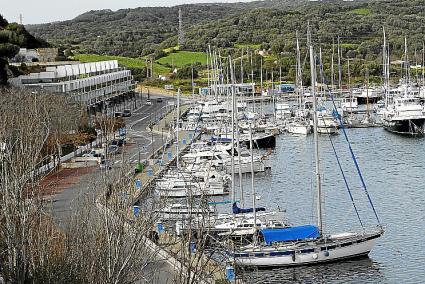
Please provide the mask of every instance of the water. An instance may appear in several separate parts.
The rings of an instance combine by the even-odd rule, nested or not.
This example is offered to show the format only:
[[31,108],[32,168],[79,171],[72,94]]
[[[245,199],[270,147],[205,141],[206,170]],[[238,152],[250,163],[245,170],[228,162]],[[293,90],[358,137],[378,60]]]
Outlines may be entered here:
[[[381,222],[386,227],[386,232],[367,258],[315,266],[253,271],[246,274],[251,283],[423,283],[425,276],[425,205],[425,139],[398,136],[387,132],[381,128],[370,128],[366,129],[349,129],[347,132]],[[255,182],[257,192],[261,197],[256,206],[264,206],[272,210],[278,206],[287,210],[287,216],[294,225],[315,223],[313,136],[293,136],[285,134],[278,137],[277,146],[271,158],[273,162],[271,173],[265,174],[257,174]],[[320,154],[323,190],[325,195],[325,232],[336,233],[360,227],[327,136],[320,136]],[[333,136],[333,140],[350,185],[363,222],[368,227],[375,226],[377,222],[362,188],[348,151],[342,131],[340,135]],[[246,200],[249,200],[250,180],[249,175],[244,182]]]

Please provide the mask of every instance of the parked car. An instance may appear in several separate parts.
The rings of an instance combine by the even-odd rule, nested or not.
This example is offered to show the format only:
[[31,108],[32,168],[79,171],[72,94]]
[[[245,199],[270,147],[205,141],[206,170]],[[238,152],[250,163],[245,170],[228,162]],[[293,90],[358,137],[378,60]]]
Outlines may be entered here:
[[110,145],[108,148],[108,154],[118,154],[119,152],[119,147],[116,145]]
[[126,145],[126,142],[124,138],[122,138],[118,140],[118,144],[116,144],[120,147],[124,145],[125,143]]
[[150,99],[147,99],[146,101],[146,105],[152,105],[152,103]]
[[129,117],[133,114],[131,114],[131,110],[130,109],[126,109],[123,111],[123,115],[121,116],[125,117]]
[[112,162],[110,160],[106,159],[102,159],[99,165],[100,169],[103,170],[107,170],[105,169],[111,170],[112,168]]
[[97,150],[93,150],[88,153],[81,155],[84,157],[103,157],[104,154],[103,151]]
[[121,112],[115,112],[114,117],[116,118],[123,117],[123,113]]
[[161,98],[157,98],[156,102],[157,100],[157,103],[159,103],[163,102],[163,98],[159,97]]

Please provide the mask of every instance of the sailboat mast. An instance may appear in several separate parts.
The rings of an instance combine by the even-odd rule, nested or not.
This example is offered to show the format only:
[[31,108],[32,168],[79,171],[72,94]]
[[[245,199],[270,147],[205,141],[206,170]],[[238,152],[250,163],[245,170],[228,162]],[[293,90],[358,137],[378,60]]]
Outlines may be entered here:
[[251,177],[252,203],[254,214],[254,244],[256,244],[256,240],[257,222],[256,201],[256,193],[254,185],[254,169],[253,162],[254,164],[253,155],[253,147],[254,147],[252,139],[253,139],[252,134],[252,126],[250,121],[249,125],[250,139],[250,145],[251,165]]
[[334,50],[335,52],[334,47],[334,38],[333,40],[332,47],[331,64],[331,87],[333,93],[334,90]]
[[[405,37],[405,56],[404,60],[405,66],[405,75],[406,85],[410,85],[410,80],[409,63],[408,53],[407,42],[407,37]],[[407,88],[405,88],[405,91],[407,95]]]
[[353,104],[352,106],[353,98],[351,88],[351,81],[350,64],[350,58],[347,58],[347,65],[348,81],[348,87],[350,102],[350,113],[352,116],[353,112]]
[[388,106],[388,91],[387,72],[387,55],[386,38],[385,29],[383,26],[383,41],[384,39],[383,48],[383,68],[384,84],[384,88],[385,104],[385,108],[389,107]]
[[232,145],[231,154],[231,192],[232,204],[236,201],[235,194],[235,163],[234,159],[235,153],[234,143],[235,139],[235,133],[234,129],[235,123],[235,89],[234,82],[235,84],[234,75],[234,71],[232,67],[232,61],[230,56],[229,55],[229,60],[231,76],[231,106],[232,110],[231,119],[231,124],[232,140],[231,147]]
[[422,73],[422,89],[424,92],[425,84],[425,42],[423,42],[422,57],[422,67],[421,65]]
[[337,46],[338,60],[338,78],[339,90],[339,94],[342,95],[342,74],[341,57],[340,40],[339,35],[338,38]]
[[[209,89],[208,90],[207,94],[211,93],[210,92],[211,85],[210,82],[210,70],[209,57],[209,53],[207,49],[206,53],[206,57],[207,73],[208,85],[207,85]],[[174,69],[173,70],[174,72]]]
[[[251,76],[252,90],[253,108],[253,112],[255,112],[255,94],[254,79],[253,62],[252,51],[250,55],[251,72]],[[261,82],[261,92],[262,90],[262,80]]]
[[310,39],[309,47],[310,49],[310,56],[311,78],[311,84],[313,99],[313,110],[314,116],[313,114],[314,130],[314,138],[315,146],[314,144],[315,164],[316,185],[317,193],[317,223],[319,230],[321,236],[323,229],[322,220],[322,215],[321,192],[321,180],[320,173],[319,154],[318,133],[317,129],[318,127],[317,104],[316,92],[315,87],[316,79],[315,60],[313,46]]
[[240,140],[240,135],[238,122],[237,117],[238,113],[238,109],[236,105],[235,118],[235,128],[237,140],[237,144],[238,160],[238,169],[239,179],[240,197],[240,201],[243,208],[244,206],[244,196],[242,178],[242,169],[241,167],[242,163],[241,159]]
[[299,110],[301,110],[303,106],[302,105],[302,99],[303,95],[302,88],[302,79],[301,66],[300,51],[298,35],[298,31],[296,31],[296,54],[297,58],[296,65],[296,86],[298,94],[298,104]]
[[179,169],[179,132],[180,114],[180,89],[179,87],[177,94],[177,115],[176,122],[177,126],[176,139],[176,162],[177,172]]
[[243,66],[243,60],[244,52],[242,47],[241,52],[241,60],[240,64],[241,63],[240,67],[241,71],[240,69],[241,72],[240,83],[243,84],[243,73],[244,75]]

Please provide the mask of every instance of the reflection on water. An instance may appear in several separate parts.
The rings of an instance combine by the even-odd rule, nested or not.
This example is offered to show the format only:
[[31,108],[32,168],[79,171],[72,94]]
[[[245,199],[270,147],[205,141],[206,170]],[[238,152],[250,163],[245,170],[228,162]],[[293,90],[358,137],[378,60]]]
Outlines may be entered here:
[[[385,235],[379,239],[369,258],[315,266],[255,271],[247,273],[252,283],[422,283],[425,276],[425,244],[423,235],[425,231],[425,139],[406,138],[389,133],[380,128],[351,129],[347,131],[361,168],[370,194],[380,218],[386,229]],[[272,156],[272,169],[269,174],[256,174],[255,183],[257,192],[261,197],[256,206],[262,206],[274,211],[278,206],[282,209],[286,209],[289,220],[296,225],[315,223],[313,137],[295,136],[285,134],[278,137],[276,149]],[[320,135],[320,150],[323,191],[325,196],[324,211],[326,233],[335,233],[360,228],[359,224],[349,198],[328,138]],[[356,169],[353,164],[343,135],[336,135],[333,139],[363,222],[368,226],[377,225],[373,213],[359,181]],[[244,181],[245,200],[250,201],[250,180],[249,175]]]
[[288,268],[282,269],[256,270],[243,274],[246,275],[246,281],[250,283],[327,283],[331,282],[336,283],[386,283],[388,282],[380,270],[379,264],[366,257],[359,259],[350,261],[338,262],[322,265],[316,265]]

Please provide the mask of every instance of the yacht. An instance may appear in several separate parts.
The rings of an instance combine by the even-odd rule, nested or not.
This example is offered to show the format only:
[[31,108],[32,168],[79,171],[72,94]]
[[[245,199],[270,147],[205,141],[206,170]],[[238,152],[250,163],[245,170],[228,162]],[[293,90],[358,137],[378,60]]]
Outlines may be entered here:
[[424,106],[420,104],[420,99],[416,98],[412,96],[405,96],[401,97],[394,97],[392,103],[388,105],[386,109],[382,112],[383,118],[383,124],[385,129],[391,132],[399,134],[410,135],[424,135],[425,131],[425,111]]
[[225,195],[229,193],[228,189],[229,177],[228,175],[213,169],[207,170],[203,169],[203,170],[187,172],[169,172],[165,174],[160,178],[156,180],[156,192],[162,197],[169,197],[173,198],[190,197],[208,196]]
[[357,98],[353,97],[349,97],[345,98],[342,98],[341,103],[341,108],[344,110],[342,111],[351,112],[356,112],[358,109],[358,105]]

